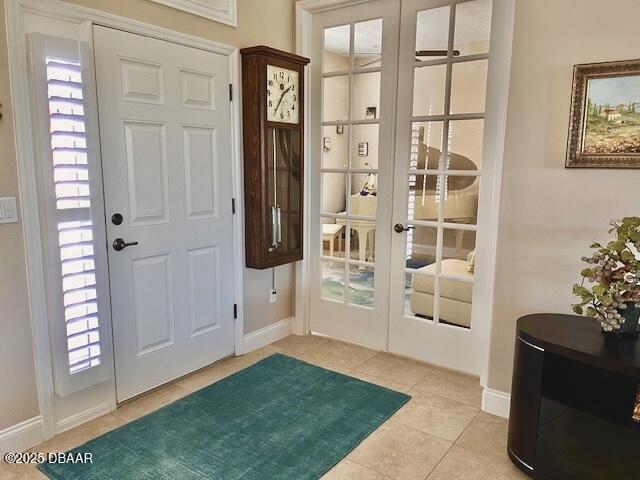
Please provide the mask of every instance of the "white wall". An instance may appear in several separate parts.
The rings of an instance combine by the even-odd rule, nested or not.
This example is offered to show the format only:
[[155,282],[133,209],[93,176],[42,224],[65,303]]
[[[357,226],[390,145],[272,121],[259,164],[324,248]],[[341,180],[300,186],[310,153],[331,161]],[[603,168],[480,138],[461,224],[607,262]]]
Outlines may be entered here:
[[[0,363],[2,370],[0,377],[0,430],[38,414],[34,361],[28,302],[26,294],[27,288],[25,264],[23,231],[21,222],[12,224],[0,224],[0,333]],[[15,153],[10,96],[4,10],[4,0],[0,0],[0,100],[3,117],[0,121],[0,197],[9,196],[19,197],[17,170],[14,154]]]
[[605,239],[609,219],[640,214],[640,170],[564,169],[573,64],[639,58],[640,43],[634,23],[640,16],[640,3],[636,0],[517,0],[501,202],[492,336],[488,387],[504,391],[510,391],[516,319],[522,315],[535,312],[570,312],[572,284],[579,279],[580,257],[589,251],[588,246],[593,239]]

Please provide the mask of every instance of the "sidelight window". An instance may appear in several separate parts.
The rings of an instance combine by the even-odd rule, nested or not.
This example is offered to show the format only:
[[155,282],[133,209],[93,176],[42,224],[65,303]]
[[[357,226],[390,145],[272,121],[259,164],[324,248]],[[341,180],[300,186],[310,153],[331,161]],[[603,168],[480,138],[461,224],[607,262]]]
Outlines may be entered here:
[[60,269],[60,281],[62,289],[69,373],[74,374],[101,364],[101,358],[94,247],[94,235],[91,214],[91,195],[88,163],[82,76],[82,68],[79,63],[65,59],[46,57],[46,74],[50,129],[53,189],[55,201]]

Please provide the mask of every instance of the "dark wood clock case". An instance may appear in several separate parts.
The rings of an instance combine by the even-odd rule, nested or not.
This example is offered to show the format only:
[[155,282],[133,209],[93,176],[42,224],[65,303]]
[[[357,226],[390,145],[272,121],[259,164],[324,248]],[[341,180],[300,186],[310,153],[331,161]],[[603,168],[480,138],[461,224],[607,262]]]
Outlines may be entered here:
[[[304,155],[304,71],[309,59],[264,46],[242,49],[242,94],[244,162],[244,197],[246,266],[250,268],[263,269],[302,260],[302,250]],[[299,78],[297,96],[298,124],[267,121],[267,64],[299,72]]]

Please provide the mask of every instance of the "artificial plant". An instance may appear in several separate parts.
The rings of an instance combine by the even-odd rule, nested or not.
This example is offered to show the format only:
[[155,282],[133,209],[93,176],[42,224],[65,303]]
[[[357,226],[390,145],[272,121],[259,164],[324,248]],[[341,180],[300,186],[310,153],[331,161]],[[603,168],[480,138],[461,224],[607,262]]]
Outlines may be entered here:
[[590,247],[595,250],[590,257],[586,256],[580,259],[589,265],[581,271],[582,283],[573,285],[573,293],[580,298],[580,302],[573,305],[573,310],[578,314],[593,317],[600,321],[604,331],[615,331],[620,329],[625,318],[624,310],[633,306],[640,307],[640,217],[625,217],[611,222],[610,234],[615,233],[616,238],[605,245],[595,242]]

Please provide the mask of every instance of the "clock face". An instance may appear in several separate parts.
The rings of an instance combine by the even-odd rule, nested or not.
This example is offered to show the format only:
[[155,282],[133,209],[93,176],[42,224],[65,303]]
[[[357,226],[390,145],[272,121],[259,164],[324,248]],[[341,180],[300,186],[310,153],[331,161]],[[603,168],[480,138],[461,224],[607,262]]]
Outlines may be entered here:
[[267,105],[267,120],[270,121],[297,124],[299,116],[299,75],[297,71],[271,65],[267,64],[267,95],[266,99]]

